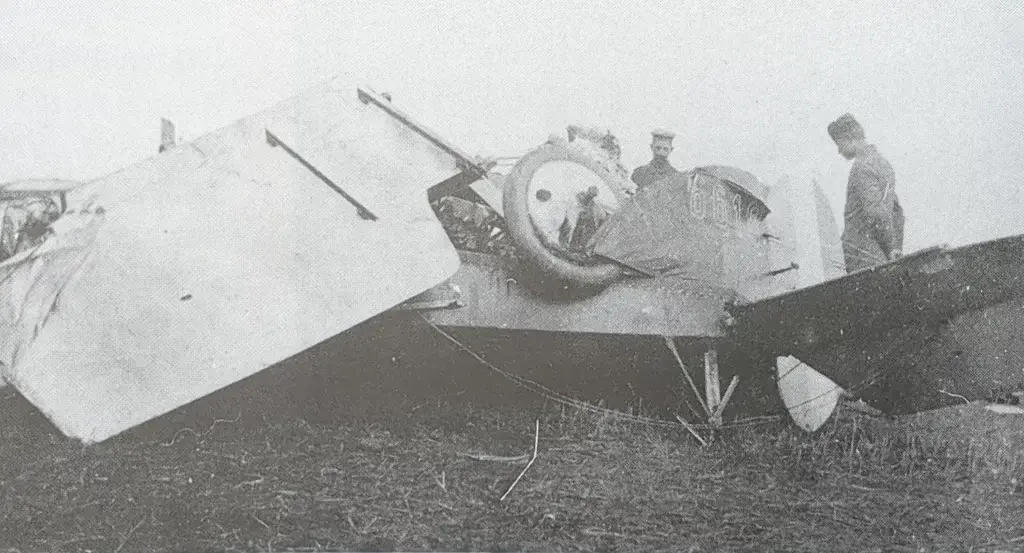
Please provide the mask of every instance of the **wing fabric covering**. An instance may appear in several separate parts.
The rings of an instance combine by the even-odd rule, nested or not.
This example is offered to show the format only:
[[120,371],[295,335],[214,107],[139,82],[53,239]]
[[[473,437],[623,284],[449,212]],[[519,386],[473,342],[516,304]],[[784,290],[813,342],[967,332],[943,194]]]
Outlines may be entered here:
[[732,335],[747,347],[757,347],[777,356],[794,355],[877,409],[896,415],[943,407],[967,400],[984,400],[1003,389],[1024,390],[1024,352],[1018,345],[1024,340],[1024,236],[1012,236],[956,248],[929,248],[879,266],[861,270],[812,286],[730,309],[735,321]]
[[[55,235],[37,249],[3,264],[0,358],[3,376],[67,435],[92,444],[229,385],[331,337],[453,276],[460,258],[428,205],[426,189],[458,173],[453,158],[373,105],[358,101],[355,87],[335,80],[251,117],[74,190],[69,196],[69,212],[56,222]],[[267,143],[267,129],[376,215],[377,221],[360,217],[351,203],[286,152]]]

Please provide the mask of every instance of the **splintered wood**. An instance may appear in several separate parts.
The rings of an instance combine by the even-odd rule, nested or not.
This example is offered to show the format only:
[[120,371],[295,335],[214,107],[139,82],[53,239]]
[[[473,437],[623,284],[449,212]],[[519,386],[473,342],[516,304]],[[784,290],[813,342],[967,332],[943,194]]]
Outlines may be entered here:
[[693,393],[703,409],[706,422],[710,429],[710,434],[706,437],[701,436],[694,426],[677,415],[677,419],[704,447],[714,440],[714,434],[723,427],[723,413],[740,382],[738,376],[733,376],[723,397],[721,392],[717,350],[712,349],[704,352],[704,393],[701,394],[683,361],[672,338],[665,336],[665,341],[675,358]]

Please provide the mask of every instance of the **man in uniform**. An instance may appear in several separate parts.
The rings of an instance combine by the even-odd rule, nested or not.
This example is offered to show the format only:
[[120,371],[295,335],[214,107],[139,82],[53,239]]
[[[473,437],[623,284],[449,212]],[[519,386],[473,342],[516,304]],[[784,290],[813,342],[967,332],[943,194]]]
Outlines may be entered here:
[[651,148],[653,155],[652,161],[635,169],[632,174],[631,179],[637,186],[639,190],[664,178],[679,173],[668,161],[668,157],[673,150],[672,141],[675,133],[663,130],[654,130],[652,134],[652,141]]
[[896,259],[902,254],[904,216],[895,191],[895,175],[890,163],[878,152],[875,146],[866,143],[864,130],[852,115],[847,113],[828,125],[828,131],[840,154],[847,160],[854,160],[848,181],[842,240],[847,272],[852,272]]

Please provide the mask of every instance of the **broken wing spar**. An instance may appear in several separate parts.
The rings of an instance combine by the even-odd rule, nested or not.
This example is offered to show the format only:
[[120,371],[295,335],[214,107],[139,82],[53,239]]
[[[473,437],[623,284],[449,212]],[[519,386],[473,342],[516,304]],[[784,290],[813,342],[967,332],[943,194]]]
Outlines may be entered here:
[[[100,441],[227,386],[329,338],[451,277],[459,267],[459,257],[427,203],[427,188],[461,173],[462,160],[365,98],[370,94],[336,79],[274,107],[68,192],[68,213],[55,224],[56,235],[41,248],[0,265],[7,277],[0,286],[3,376],[67,435],[89,443]],[[345,197],[354,199],[379,219],[363,219]],[[267,143],[268,131],[303,161]]]

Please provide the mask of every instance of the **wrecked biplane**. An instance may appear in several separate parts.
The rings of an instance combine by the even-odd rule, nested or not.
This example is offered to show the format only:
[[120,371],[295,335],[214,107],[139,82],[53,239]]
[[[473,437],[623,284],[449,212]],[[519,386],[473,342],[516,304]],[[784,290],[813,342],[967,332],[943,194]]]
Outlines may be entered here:
[[[652,372],[659,369],[678,381],[681,367],[703,367],[704,395],[690,387],[707,416],[720,421],[739,380],[755,405],[774,387],[771,371],[801,369],[776,379],[794,419],[810,430],[824,423],[838,399],[838,381],[856,391],[856,382],[806,343],[767,333],[782,301],[872,276],[853,275],[796,291],[830,278],[829,253],[839,245],[834,219],[812,182],[793,180],[794,201],[773,198],[752,174],[728,167],[700,167],[628,195],[605,163],[568,142],[553,140],[516,159],[506,175],[497,174],[494,163],[471,157],[396,108],[387,97],[337,79],[185,145],[167,145],[159,155],[65,192],[66,206],[41,245],[2,262],[0,374],[65,434],[88,443],[101,441],[225,388],[371,320],[420,322],[457,336],[493,363],[534,367],[531,377],[572,394],[585,380],[632,379],[648,397],[671,395]],[[593,234],[566,251],[546,238],[536,212],[540,189],[553,195],[597,191],[586,198],[602,203],[607,215]],[[460,235],[456,220],[490,228],[486,236]],[[795,360],[796,356],[823,370],[834,382]],[[719,378],[736,377],[723,396]]]

